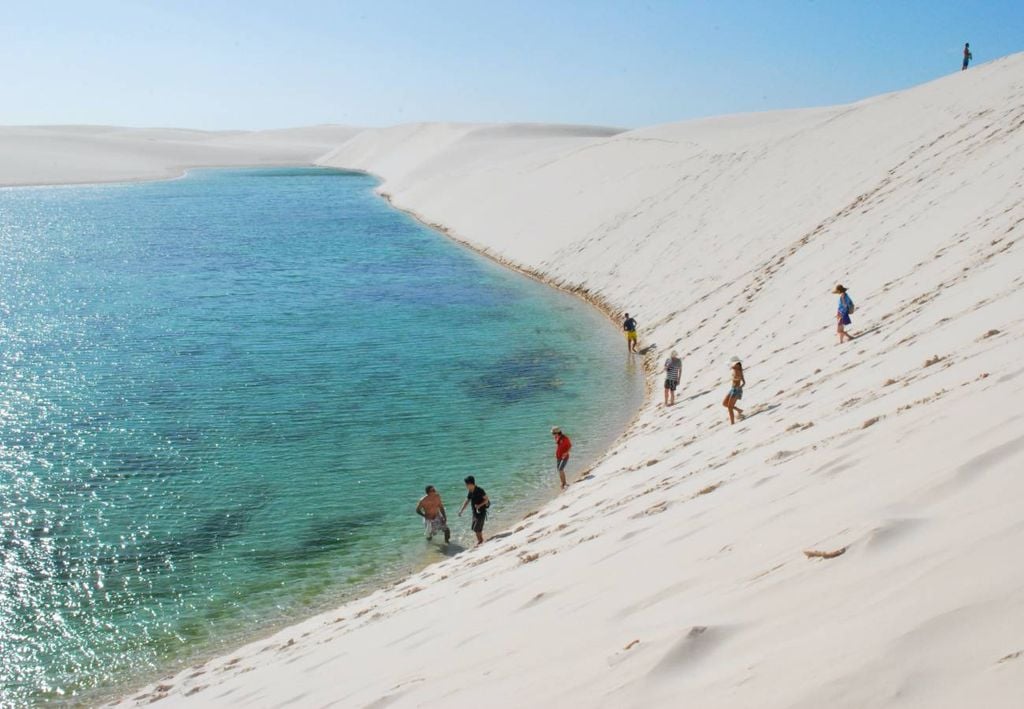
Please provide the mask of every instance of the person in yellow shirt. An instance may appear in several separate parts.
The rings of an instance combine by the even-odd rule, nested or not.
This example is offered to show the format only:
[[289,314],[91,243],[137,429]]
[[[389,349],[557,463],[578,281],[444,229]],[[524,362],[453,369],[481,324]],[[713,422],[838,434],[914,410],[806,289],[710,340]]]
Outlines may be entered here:
[[637,323],[635,319],[630,317],[629,313],[625,313],[625,318],[623,322],[623,329],[626,335],[628,351],[631,353],[637,353]]

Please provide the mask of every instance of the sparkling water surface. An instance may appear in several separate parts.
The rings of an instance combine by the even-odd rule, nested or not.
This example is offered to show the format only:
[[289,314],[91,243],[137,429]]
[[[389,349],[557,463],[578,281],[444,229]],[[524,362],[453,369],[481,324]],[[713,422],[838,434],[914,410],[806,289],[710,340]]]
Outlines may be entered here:
[[[379,200],[372,177],[332,169],[196,170],[183,179],[156,183],[0,190],[0,706],[87,701],[301,618],[472,542],[467,519],[453,516],[465,495],[461,479],[473,472],[493,499],[492,533],[555,491],[550,425],[560,423],[575,440],[571,475],[620,433],[642,397],[642,379],[615,327],[588,305],[500,267],[450,242]],[[456,543],[446,551],[425,542],[414,506],[426,483],[436,484],[452,513]]]

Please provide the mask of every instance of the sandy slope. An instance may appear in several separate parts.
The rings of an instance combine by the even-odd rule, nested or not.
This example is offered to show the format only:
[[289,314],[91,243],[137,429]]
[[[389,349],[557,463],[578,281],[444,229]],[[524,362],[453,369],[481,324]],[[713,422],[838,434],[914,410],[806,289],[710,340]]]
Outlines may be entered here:
[[342,126],[325,126],[280,130],[249,132],[236,131],[218,132],[153,128],[124,128],[101,126],[45,126],[41,127],[0,127],[0,185],[103,182],[179,176],[187,167],[287,164],[306,164],[357,133],[360,129]]
[[[507,534],[384,590],[138,692],[137,702],[264,706],[858,707],[875,706],[1019,707],[1024,696],[1024,406],[1022,234],[1024,227],[1024,54],[901,93],[836,108],[721,118],[619,133],[567,128],[423,125],[365,132],[323,158],[325,163],[374,171],[397,204],[451,229],[455,236],[636,313],[655,361],[673,346],[684,356],[682,403],[668,411],[650,400],[635,426],[588,478]],[[730,428],[720,405],[733,353],[748,364],[747,421]],[[838,348],[832,332],[835,281],[847,283],[858,306],[855,343]],[[803,556],[811,550],[846,552],[827,561]]]

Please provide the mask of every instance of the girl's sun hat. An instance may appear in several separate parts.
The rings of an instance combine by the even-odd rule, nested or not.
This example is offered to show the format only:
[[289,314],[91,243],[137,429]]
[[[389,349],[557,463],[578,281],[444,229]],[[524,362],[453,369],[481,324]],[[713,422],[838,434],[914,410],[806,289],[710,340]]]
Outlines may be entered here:
[[742,362],[738,356],[733,356],[730,360],[730,364],[734,364]]
[[560,427],[556,426],[555,426],[551,428],[551,432],[552,434],[556,434],[561,433],[561,431]]
[[847,289],[842,285],[838,283],[833,291],[833,294],[841,294],[845,293]]

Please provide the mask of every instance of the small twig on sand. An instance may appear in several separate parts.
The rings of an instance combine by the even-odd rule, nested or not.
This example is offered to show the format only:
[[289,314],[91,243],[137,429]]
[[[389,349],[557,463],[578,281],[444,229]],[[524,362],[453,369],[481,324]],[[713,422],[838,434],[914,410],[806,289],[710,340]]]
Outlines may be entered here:
[[807,558],[816,558],[831,559],[840,556],[846,552],[847,547],[843,547],[838,549],[830,551],[812,550],[805,550],[804,553]]

